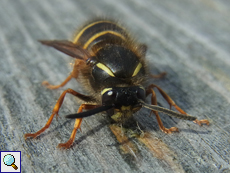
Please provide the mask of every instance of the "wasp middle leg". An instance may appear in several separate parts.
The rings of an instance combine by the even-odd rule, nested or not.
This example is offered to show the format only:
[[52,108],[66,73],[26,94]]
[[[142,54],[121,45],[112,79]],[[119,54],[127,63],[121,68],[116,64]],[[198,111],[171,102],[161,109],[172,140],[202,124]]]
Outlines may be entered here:
[[85,102],[93,101],[93,98],[92,97],[83,95],[71,89],[68,89],[66,90],[62,93],[54,107],[51,115],[45,126],[41,129],[35,133],[28,133],[24,135],[25,139],[26,139],[30,137],[35,138],[38,136],[48,128],[49,128],[50,125],[55,115],[58,116],[58,113],[61,106],[63,102],[64,98],[67,93],[69,93],[77,97],[82,100],[87,101]]

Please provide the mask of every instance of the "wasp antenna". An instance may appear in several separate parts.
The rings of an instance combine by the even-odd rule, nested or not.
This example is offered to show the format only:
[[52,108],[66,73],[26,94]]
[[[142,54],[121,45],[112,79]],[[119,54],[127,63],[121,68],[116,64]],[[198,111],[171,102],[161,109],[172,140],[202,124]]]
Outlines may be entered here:
[[73,114],[67,115],[64,117],[72,119],[81,118],[87,117],[95,114],[101,112],[108,110],[114,107],[111,105],[109,106],[101,106],[91,110],[84,112]]
[[80,46],[71,42],[72,41],[64,40],[37,40],[44,45],[52,47],[70,56],[74,58],[81,59],[86,61],[87,59],[91,57],[90,53],[85,49],[84,49]]
[[150,105],[146,103],[141,100],[138,101],[141,103],[143,107],[153,110],[153,111],[162,112],[170,116],[185,120],[193,121],[197,119],[196,117],[188,115],[187,113],[187,115],[179,113],[176,112],[162,107],[155,105]]

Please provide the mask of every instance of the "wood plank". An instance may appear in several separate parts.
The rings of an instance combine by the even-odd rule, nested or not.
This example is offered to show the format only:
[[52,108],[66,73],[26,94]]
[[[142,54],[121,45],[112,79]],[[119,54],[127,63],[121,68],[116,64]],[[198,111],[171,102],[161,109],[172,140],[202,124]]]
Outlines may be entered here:
[[[1,57],[0,70],[0,128],[1,132],[0,151],[22,151],[22,172],[177,172],[230,172],[230,151],[230,65],[230,18],[230,5],[228,1],[199,0],[179,0],[169,1],[147,0],[140,1],[118,0],[79,1],[69,0],[30,1],[26,0],[11,1],[4,0],[0,2],[1,9],[0,14],[0,51]],[[125,24],[130,31],[139,41],[148,44],[147,59],[149,63],[151,72],[155,74],[165,71],[168,75],[163,79],[151,80],[150,83],[155,83],[165,90],[181,108],[190,114],[210,121],[212,125],[200,127],[192,122],[184,121],[161,114],[163,122],[166,127],[177,126],[181,133],[165,134],[160,131],[154,116],[149,117],[149,111],[144,109],[136,114],[135,118],[148,137],[144,138],[135,137],[130,140],[137,150],[135,154],[125,154],[111,131],[107,117],[101,114],[85,118],[82,124],[82,133],[78,132],[73,147],[67,150],[62,150],[55,148],[59,143],[67,141],[73,128],[74,122],[63,117],[64,115],[76,112],[79,106],[78,102],[68,95],[60,111],[60,117],[58,121],[54,120],[48,130],[34,140],[24,140],[23,135],[29,132],[35,132],[45,125],[56,101],[64,89],[71,88],[84,93],[82,87],[74,80],[62,89],[52,91],[40,86],[43,79],[57,85],[66,78],[71,70],[70,63],[72,59],[56,51],[43,46],[35,40],[42,39],[71,39],[75,29],[96,16],[108,16],[116,19]],[[168,108],[167,102],[157,92],[159,105]]]

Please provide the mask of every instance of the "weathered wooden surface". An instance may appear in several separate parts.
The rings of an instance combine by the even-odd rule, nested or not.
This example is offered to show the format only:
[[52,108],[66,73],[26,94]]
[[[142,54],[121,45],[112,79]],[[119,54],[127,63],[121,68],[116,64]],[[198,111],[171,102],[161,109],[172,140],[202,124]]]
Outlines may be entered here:
[[[41,0],[37,1],[23,0],[12,1],[0,0],[0,9],[0,120],[1,133],[0,142],[0,151],[22,151],[22,172],[176,172],[230,172],[230,68],[230,1],[200,0],[176,0],[172,1],[146,0],[99,0],[95,1],[75,0]],[[136,115],[136,119],[145,126],[143,130],[151,134],[152,150],[148,149],[138,140],[132,139],[138,148],[138,153],[134,158],[122,154],[116,139],[111,132],[105,117],[98,115],[85,118],[82,125],[82,133],[77,133],[76,140],[72,148],[68,150],[60,150],[55,147],[60,143],[67,141],[73,128],[74,121],[66,120],[62,115],[76,112],[79,106],[72,97],[67,96],[60,112],[60,117],[58,121],[54,120],[50,128],[37,139],[25,141],[23,137],[25,133],[38,131],[45,124],[57,99],[64,89],[69,87],[78,91],[82,91],[77,82],[72,81],[63,89],[52,91],[41,86],[42,80],[47,80],[54,84],[62,82],[71,70],[68,64],[71,58],[39,44],[36,39],[70,39],[74,30],[87,20],[97,16],[108,16],[118,19],[125,24],[138,39],[149,46],[147,58],[151,67],[151,72],[156,74],[163,71],[168,73],[164,79],[151,81],[163,88],[176,102],[183,109],[190,114],[199,117],[200,119],[207,118],[211,123],[210,127],[204,126],[200,127],[194,123],[175,119],[161,114],[165,127],[177,126],[181,132],[168,135],[160,131],[154,116],[149,117],[149,111],[143,109]],[[158,93],[158,103],[165,107],[169,107]]]

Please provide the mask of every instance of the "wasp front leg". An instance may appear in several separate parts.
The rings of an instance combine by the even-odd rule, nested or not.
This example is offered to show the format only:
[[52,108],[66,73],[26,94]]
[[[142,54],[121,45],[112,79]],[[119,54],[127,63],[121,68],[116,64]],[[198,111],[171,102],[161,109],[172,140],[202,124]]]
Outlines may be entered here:
[[[66,143],[61,143],[56,147],[61,148],[67,149],[70,148],[74,141],[76,134],[77,130],[80,129],[80,128],[82,121],[83,118],[79,118],[75,120],[74,128],[69,139]],[[97,105],[81,104],[81,106],[79,108],[77,113],[81,113],[83,110],[83,109],[87,110],[88,109],[92,109],[98,107]]]
[[[157,111],[152,111],[156,116],[159,127],[164,133],[167,133],[178,132],[178,128],[174,127],[169,128],[169,129],[164,127],[164,126]],[[146,91],[146,96],[149,96],[147,95],[152,94],[151,99],[152,106],[153,105],[157,105],[157,100],[155,92],[152,88],[147,88]]]
[[68,93],[69,93],[81,99],[82,100],[87,101],[85,102],[91,101],[94,99],[89,96],[86,96],[79,93],[71,89],[68,89],[64,91],[61,95],[53,109],[52,113],[49,119],[44,127],[40,130],[35,133],[28,133],[24,135],[25,139],[30,138],[28,137],[36,138],[38,136],[48,128],[49,128],[50,125],[55,115],[58,116],[58,113],[61,106],[63,102],[64,98],[67,92]]
[[[167,95],[161,88],[154,84],[152,84],[146,89],[148,90],[152,88],[157,88],[158,90],[164,98],[168,103],[170,106],[170,110],[172,106],[176,108],[175,109],[181,113],[182,114],[188,115],[189,117],[189,115],[178,106],[176,105],[174,101],[170,98],[171,97]],[[199,120],[195,119],[197,120],[193,121],[195,123],[199,125],[200,125],[204,124],[209,125],[209,121],[207,119]]]

